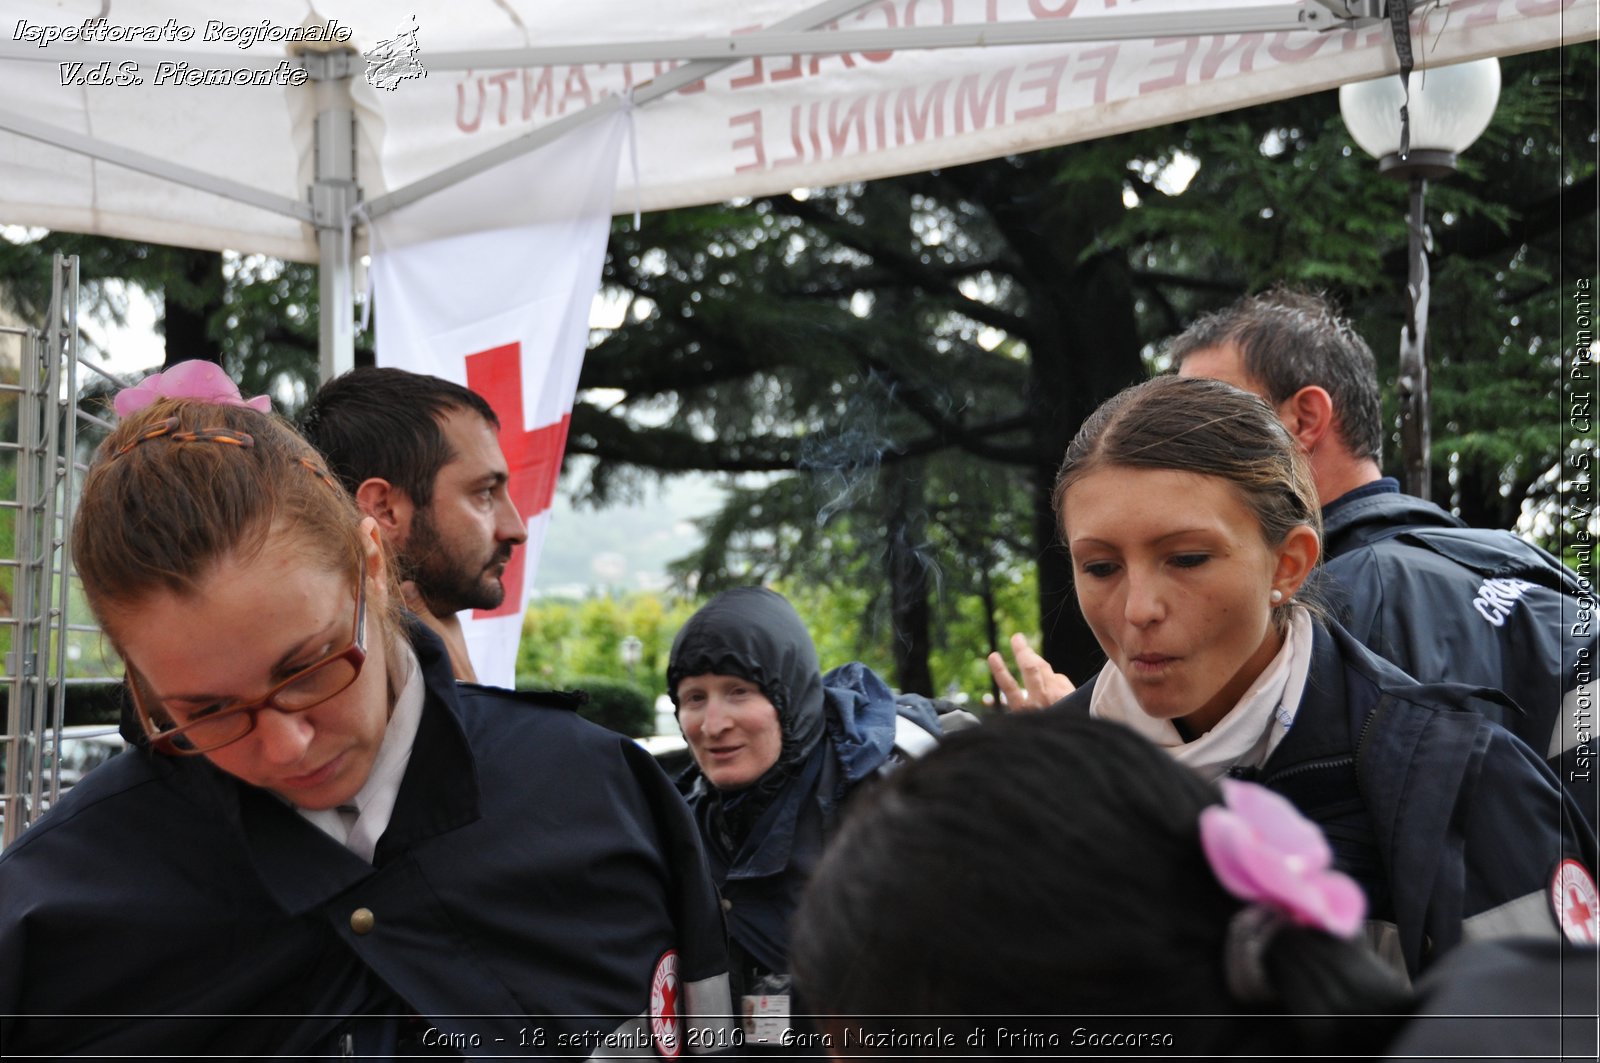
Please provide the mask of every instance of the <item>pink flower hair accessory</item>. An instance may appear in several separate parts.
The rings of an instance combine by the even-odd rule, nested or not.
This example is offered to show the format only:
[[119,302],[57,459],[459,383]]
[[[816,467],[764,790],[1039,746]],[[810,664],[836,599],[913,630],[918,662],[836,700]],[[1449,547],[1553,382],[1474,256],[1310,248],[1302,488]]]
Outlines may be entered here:
[[1270,909],[1292,924],[1319,929],[1334,936],[1348,938],[1361,926],[1367,904],[1363,892],[1351,878],[1332,868],[1332,852],[1321,831],[1282,796],[1256,784],[1224,779],[1221,783],[1225,806],[1211,806],[1200,812],[1200,843],[1221,885],[1236,898]]
[[264,395],[245,400],[234,381],[216,364],[202,360],[187,360],[165,371],[149,375],[137,384],[119,391],[114,400],[114,411],[120,417],[126,417],[147,407],[161,398],[186,399],[217,404],[245,407],[264,413],[271,411],[271,398]]

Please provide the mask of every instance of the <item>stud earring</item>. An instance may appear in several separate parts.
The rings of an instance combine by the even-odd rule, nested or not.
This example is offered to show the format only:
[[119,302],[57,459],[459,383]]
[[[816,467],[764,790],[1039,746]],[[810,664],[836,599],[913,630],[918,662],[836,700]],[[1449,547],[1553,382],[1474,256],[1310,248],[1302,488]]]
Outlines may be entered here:
[[1270,594],[1270,600],[1273,605],[1281,604],[1284,599],[1284,595],[1281,589],[1273,589]]

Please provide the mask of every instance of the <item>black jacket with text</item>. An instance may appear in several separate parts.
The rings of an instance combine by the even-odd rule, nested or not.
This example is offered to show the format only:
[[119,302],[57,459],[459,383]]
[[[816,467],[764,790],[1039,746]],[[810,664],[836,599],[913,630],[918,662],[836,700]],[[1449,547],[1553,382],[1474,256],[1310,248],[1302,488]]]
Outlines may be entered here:
[[1546,552],[1507,532],[1472,528],[1430,502],[1400,493],[1393,480],[1383,480],[1337,500],[1324,510],[1325,536],[1321,588],[1340,623],[1364,644],[1422,682],[1454,682],[1503,690],[1516,707],[1480,703],[1480,707],[1545,758],[1573,795],[1593,831],[1600,820],[1594,737],[1596,640],[1592,596],[1585,596],[1579,577]]

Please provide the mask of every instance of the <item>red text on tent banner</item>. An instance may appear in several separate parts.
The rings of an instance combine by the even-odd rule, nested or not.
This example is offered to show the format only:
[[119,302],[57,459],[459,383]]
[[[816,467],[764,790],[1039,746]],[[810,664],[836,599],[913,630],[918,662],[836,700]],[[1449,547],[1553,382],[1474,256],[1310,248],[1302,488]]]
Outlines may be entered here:
[[[488,401],[500,420],[498,440],[509,466],[511,499],[524,520],[529,520],[548,509],[553,500],[571,417],[565,414],[558,422],[528,430],[524,429],[521,369],[521,343],[515,342],[465,356],[467,386]],[[516,614],[521,608],[527,550],[520,548],[514,551],[503,577],[507,595],[500,606],[491,610],[474,610],[473,618],[490,618]]]

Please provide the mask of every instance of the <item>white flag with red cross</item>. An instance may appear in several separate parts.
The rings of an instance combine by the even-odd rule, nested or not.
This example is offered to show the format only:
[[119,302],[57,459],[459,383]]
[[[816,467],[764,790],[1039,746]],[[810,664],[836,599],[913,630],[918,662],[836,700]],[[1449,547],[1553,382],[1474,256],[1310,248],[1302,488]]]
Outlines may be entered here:
[[628,119],[621,113],[378,220],[373,227],[373,274],[378,364],[441,377],[475,390],[494,407],[500,422],[499,442],[509,464],[511,497],[528,527],[528,543],[516,550],[504,574],[506,596],[500,607],[461,616],[470,654],[479,682],[511,688],[525,612],[557,482],[609,230],[614,175]]

